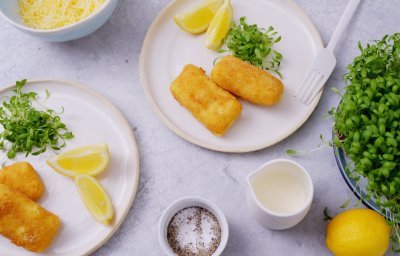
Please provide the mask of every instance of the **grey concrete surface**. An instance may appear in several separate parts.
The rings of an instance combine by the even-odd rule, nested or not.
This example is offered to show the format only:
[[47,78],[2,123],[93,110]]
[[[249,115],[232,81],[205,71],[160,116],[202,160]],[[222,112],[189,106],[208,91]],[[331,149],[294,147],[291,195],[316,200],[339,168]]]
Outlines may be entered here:
[[[149,26],[158,13],[169,0],[122,0],[111,19],[95,33],[85,38],[71,42],[55,44],[41,42],[18,31],[0,18],[0,85],[4,86],[23,78],[53,78],[77,81],[87,85],[104,95],[120,109],[134,129],[140,150],[141,174],[137,196],[122,226],[110,240],[93,254],[97,256],[154,255],[163,255],[158,243],[157,225],[160,214],[169,203],[183,196],[190,195],[206,197],[220,206],[230,223],[230,237],[224,255],[257,255],[288,256],[305,255],[309,256],[330,255],[325,246],[325,233],[326,223],[323,219],[323,209],[327,206],[334,214],[340,211],[339,206],[350,197],[351,193],[338,171],[331,148],[327,147],[308,155],[294,158],[309,170],[315,186],[315,197],[310,211],[305,220],[293,228],[285,231],[272,231],[263,228],[249,215],[245,204],[246,176],[265,162],[274,158],[285,157],[285,151],[291,148],[305,150],[315,148],[320,142],[320,133],[329,140],[333,121],[325,118],[329,109],[337,104],[340,98],[329,90],[325,90],[318,106],[308,121],[295,133],[280,143],[267,149],[256,152],[243,154],[229,154],[213,152],[188,143],[166,128],[156,116],[145,99],[139,82],[138,61],[143,40]],[[358,53],[357,41],[366,42],[400,30],[400,0],[363,0],[343,39],[339,43],[336,53],[338,64],[327,85],[343,88],[343,76],[346,67]],[[347,2],[343,0],[294,0],[310,17],[319,31],[326,45]]]

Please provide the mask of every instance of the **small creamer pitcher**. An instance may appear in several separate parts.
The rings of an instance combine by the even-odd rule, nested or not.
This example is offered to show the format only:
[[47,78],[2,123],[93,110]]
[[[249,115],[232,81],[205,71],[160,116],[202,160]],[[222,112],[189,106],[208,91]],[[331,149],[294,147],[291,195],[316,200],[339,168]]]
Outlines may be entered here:
[[247,179],[248,183],[247,196],[247,205],[249,210],[254,216],[259,223],[268,228],[278,230],[287,229],[296,225],[303,219],[309,210],[312,202],[314,192],[311,177],[303,167],[296,162],[286,159],[277,159],[266,163],[254,172],[249,175]]

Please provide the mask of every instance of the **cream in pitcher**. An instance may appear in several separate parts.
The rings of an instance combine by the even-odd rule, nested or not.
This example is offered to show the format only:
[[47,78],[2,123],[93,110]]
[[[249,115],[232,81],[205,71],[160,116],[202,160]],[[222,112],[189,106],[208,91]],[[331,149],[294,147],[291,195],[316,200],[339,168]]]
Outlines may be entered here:
[[301,221],[307,213],[311,205],[313,194],[313,188],[311,179],[307,172],[298,164],[292,161],[284,159],[278,159],[269,162],[248,176],[248,182],[247,203],[249,209],[261,224],[268,228],[275,229],[284,229],[292,227]]

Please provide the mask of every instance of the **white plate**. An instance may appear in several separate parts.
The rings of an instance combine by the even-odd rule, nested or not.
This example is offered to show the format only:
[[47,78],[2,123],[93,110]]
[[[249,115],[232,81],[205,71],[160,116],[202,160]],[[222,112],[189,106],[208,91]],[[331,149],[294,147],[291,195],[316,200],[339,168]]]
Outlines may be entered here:
[[263,107],[243,102],[243,109],[241,117],[237,120],[224,137],[216,137],[204,127],[184,108],[173,98],[169,90],[169,85],[181,71],[184,65],[190,63],[202,67],[209,74],[212,69],[214,59],[221,55],[204,47],[205,35],[193,36],[182,31],[173,21],[173,16],[184,11],[200,1],[198,0],[176,0],[162,10],[149,29],[144,42],[140,58],[140,72],[142,88],[153,109],[163,122],[178,135],[195,144],[213,150],[228,152],[245,152],[258,150],[274,144],[287,137],[299,128],[308,118],[318,103],[321,94],[319,94],[311,105],[307,107],[297,101],[292,97],[317,53],[323,46],[319,33],[308,18],[297,5],[290,0],[232,0],[235,22],[241,17],[246,15],[248,23],[266,27],[271,25],[282,35],[282,40],[276,45],[276,49],[282,53],[284,58],[280,68],[284,78],[285,90],[281,102],[273,107]]
[[[62,222],[62,226],[51,246],[43,255],[85,255],[91,253],[108,240],[121,224],[131,206],[136,193],[139,175],[139,157],[136,142],[131,128],[121,113],[109,102],[99,94],[81,85],[65,81],[51,80],[28,82],[22,91],[33,91],[38,93],[40,97],[40,102],[44,101],[46,88],[50,92],[50,96],[45,103],[46,107],[59,111],[64,107],[65,112],[60,115],[61,119],[73,133],[75,137],[68,141],[64,151],[83,145],[103,143],[107,143],[110,151],[110,163],[105,172],[98,177],[99,181],[107,191],[111,199],[114,209],[114,222],[108,227],[95,221],[83,204],[76,189],[73,179],[61,175],[52,170],[45,161],[56,154],[50,151],[35,157],[25,158],[22,153],[14,161],[29,161],[39,173],[46,188],[46,193],[38,202],[45,208],[59,216]],[[1,255],[16,256],[36,255],[12,244],[9,240],[0,236]],[[11,95],[12,86],[0,89],[0,96]]]

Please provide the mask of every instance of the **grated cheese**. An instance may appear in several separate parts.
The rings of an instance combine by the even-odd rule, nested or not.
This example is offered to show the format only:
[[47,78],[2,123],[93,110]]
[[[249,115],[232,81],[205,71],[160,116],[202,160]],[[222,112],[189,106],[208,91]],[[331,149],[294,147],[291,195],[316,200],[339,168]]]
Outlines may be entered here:
[[77,22],[85,18],[100,8],[104,4],[105,0],[19,0],[19,13],[23,22],[29,27],[37,29],[54,29],[66,26]]

